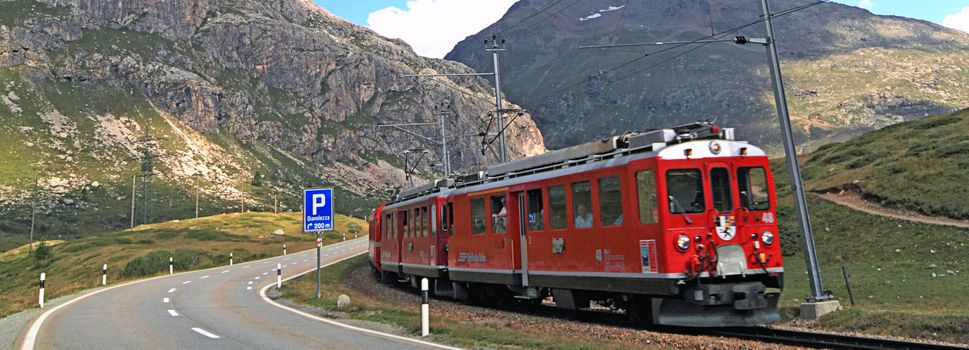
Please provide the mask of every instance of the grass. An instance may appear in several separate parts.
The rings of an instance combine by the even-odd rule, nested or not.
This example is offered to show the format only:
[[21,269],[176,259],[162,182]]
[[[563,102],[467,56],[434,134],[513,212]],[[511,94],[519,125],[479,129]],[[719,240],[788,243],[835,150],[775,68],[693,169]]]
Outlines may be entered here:
[[[52,299],[99,285],[101,264],[109,264],[109,282],[113,284],[128,279],[167,273],[168,256],[176,257],[176,270],[198,269],[224,265],[228,262],[229,252],[233,253],[235,262],[254,260],[281,254],[283,242],[291,252],[313,248],[316,235],[303,234],[300,214],[295,213],[251,213],[229,214],[140,226],[129,230],[117,231],[60,243],[52,247],[53,253],[50,259],[38,259],[27,255],[23,249],[0,254],[0,317],[36,306],[36,280],[41,272],[47,272],[47,296]],[[367,222],[337,214],[335,232],[349,232],[351,224],[366,230]],[[338,241],[343,237],[329,237],[324,239],[324,245]],[[278,236],[271,233],[281,228],[286,235]]]
[[[321,281],[322,299],[315,299],[315,275],[309,274],[286,283],[280,291],[285,297],[298,303],[311,305],[324,310],[330,316],[376,322],[392,325],[408,335],[415,336],[419,335],[420,327],[419,298],[415,295],[414,303],[409,305],[396,305],[380,299],[371,294],[347,286],[343,281],[351,273],[366,271],[367,255],[362,255],[334,265],[322,270]],[[628,348],[630,344],[624,344],[591,340],[579,334],[552,334],[512,327],[501,322],[487,323],[475,322],[462,319],[452,319],[445,316],[436,315],[430,319],[431,341],[467,348],[490,348],[513,349],[519,348],[562,349],[621,349]],[[339,310],[336,305],[337,296],[345,294],[350,297],[351,305]]]

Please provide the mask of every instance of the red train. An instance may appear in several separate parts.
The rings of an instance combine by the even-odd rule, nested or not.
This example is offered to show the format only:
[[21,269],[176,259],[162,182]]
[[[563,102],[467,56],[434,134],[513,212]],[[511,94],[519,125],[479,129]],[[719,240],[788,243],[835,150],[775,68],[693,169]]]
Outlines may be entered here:
[[422,276],[431,279],[434,294],[479,303],[503,300],[540,302],[550,297],[558,307],[574,309],[588,308],[592,302],[623,309],[633,318],[657,324],[706,327],[766,324],[778,320],[777,301],[783,282],[783,269],[775,207],[774,181],[765,152],[749,143],[734,140],[733,130],[702,122],[673,128],[624,135],[489,167],[486,171],[405,190],[388,203],[375,209],[370,218],[371,265],[384,281],[411,282],[414,287]]

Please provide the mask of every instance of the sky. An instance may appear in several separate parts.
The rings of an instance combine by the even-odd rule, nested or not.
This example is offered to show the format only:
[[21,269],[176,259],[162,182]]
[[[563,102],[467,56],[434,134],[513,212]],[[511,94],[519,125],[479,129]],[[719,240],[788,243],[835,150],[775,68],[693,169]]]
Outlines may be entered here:
[[[456,43],[496,22],[518,0],[312,0],[317,4],[352,23],[370,28],[383,36],[402,39],[413,47],[418,54],[429,57],[441,58],[452,49]],[[840,3],[861,7],[880,15],[893,15],[921,19],[969,32],[969,0],[833,0]],[[619,6],[624,0],[615,0]]]

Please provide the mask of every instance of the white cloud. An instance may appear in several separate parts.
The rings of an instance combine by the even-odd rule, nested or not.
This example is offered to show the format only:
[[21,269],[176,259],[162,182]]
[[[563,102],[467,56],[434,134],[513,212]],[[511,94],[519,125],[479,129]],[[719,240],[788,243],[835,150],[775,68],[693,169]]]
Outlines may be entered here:
[[872,0],[859,0],[857,6],[865,9],[871,11],[875,6],[874,1]]
[[942,23],[944,26],[963,31],[969,33],[969,6],[966,6],[959,12],[948,15],[944,17]]
[[406,10],[392,6],[370,13],[367,20],[368,27],[386,37],[402,39],[413,47],[416,53],[427,57],[442,58],[451,50],[456,43],[494,23],[518,0],[498,0],[478,1],[456,0],[412,0],[406,2]]

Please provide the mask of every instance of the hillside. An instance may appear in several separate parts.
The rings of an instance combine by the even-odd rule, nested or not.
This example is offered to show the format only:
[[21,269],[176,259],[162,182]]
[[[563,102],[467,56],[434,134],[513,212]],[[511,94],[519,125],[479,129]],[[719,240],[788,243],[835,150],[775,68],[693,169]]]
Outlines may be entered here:
[[[502,84],[508,97],[530,110],[552,149],[627,131],[661,127],[716,117],[721,123],[738,127],[739,136],[778,151],[777,124],[765,54],[762,46],[718,43],[677,48],[652,46],[612,49],[577,49],[581,45],[692,40],[723,32],[758,20],[761,14],[760,2],[741,0],[679,1],[652,0],[628,2],[605,0],[584,1],[522,0],[515,4],[498,22],[457,44],[445,58],[465,63],[480,71],[491,71],[491,54],[483,50],[482,41],[496,34],[507,40],[501,68],[507,77]],[[775,27],[797,139],[811,148],[894,123],[949,112],[969,106],[969,96],[963,91],[969,80],[964,68],[969,60],[969,34],[923,21],[899,17],[874,15],[864,9],[833,3],[826,3],[776,19]],[[799,0],[771,0],[772,10],[777,12],[811,2]],[[756,37],[765,35],[763,23],[758,23],[726,36],[742,35]]]
[[841,143],[828,144],[808,156],[803,169],[806,189],[815,192],[855,191],[869,201],[891,208],[957,219],[969,219],[969,207],[965,200],[969,195],[969,174],[965,173],[969,166],[969,109],[950,114],[930,117],[920,120],[896,124]]
[[[295,214],[248,213],[224,215],[138,226],[130,230],[110,232],[61,243],[51,247],[51,257],[42,260],[28,254],[25,249],[20,252],[0,255],[0,317],[34,306],[37,300],[36,281],[41,271],[47,273],[47,299],[52,299],[99,285],[101,264],[109,264],[108,279],[113,284],[123,280],[168,273],[168,257],[174,257],[176,269],[180,271],[228,265],[230,251],[236,263],[281,255],[284,242],[291,253],[315,247],[315,236],[302,233],[301,215]],[[365,221],[337,214],[335,230],[323,236],[327,245],[341,240],[345,232],[351,239],[355,233],[366,234],[368,227]],[[282,230],[285,235],[272,235],[275,230]]]
[[[348,23],[306,1],[209,0],[121,1],[0,0],[0,159],[0,250],[26,243],[33,185],[38,182],[38,235],[49,238],[68,237],[128,227],[132,177],[148,170],[153,174],[147,186],[138,178],[137,211],[138,223],[194,216],[195,188],[201,188],[202,215],[239,210],[244,200],[247,208],[270,209],[278,196],[284,210],[298,208],[301,189],[311,186],[336,186],[339,211],[363,215],[372,201],[385,197],[403,182],[401,150],[421,146],[430,148],[433,163],[439,150],[403,133],[378,130],[377,123],[437,121],[435,111],[442,102],[449,103],[452,157],[456,170],[478,167],[493,160],[492,153],[480,153],[480,138],[463,136],[482,129],[491,106],[487,83],[477,78],[418,80],[404,74],[471,71],[462,64],[417,56],[409,46]],[[542,137],[527,115],[506,131],[513,158],[544,151]],[[414,131],[439,136],[439,130],[427,125]],[[433,175],[427,165],[418,168],[423,178]],[[142,164],[138,159],[148,153],[151,163]]]

